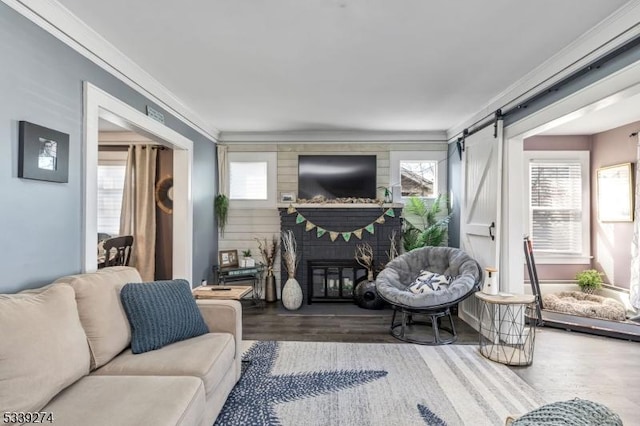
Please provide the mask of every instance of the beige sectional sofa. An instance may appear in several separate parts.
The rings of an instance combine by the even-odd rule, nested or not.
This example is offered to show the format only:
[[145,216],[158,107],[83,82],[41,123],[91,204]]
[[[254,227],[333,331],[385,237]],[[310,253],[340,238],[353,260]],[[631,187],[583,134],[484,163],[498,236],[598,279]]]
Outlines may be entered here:
[[129,348],[131,333],[127,317],[120,301],[119,292],[126,283],[142,281],[137,271],[129,267],[112,267],[93,273],[64,277],[49,286],[12,295],[0,295],[0,417],[0,422],[20,420],[19,413],[39,413],[46,425],[52,417],[54,425],[119,425],[212,425],[231,390],[240,377],[241,307],[237,301],[197,300],[198,306],[209,329],[209,333],[165,346],[161,349],[134,355]]

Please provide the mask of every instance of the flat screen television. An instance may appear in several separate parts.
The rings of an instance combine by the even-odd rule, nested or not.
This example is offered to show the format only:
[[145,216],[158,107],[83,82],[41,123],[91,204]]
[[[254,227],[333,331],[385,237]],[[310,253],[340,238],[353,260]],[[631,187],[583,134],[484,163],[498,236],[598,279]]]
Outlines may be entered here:
[[353,197],[376,199],[376,155],[299,155],[298,160],[298,198],[310,199],[319,195],[323,196],[329,199]]

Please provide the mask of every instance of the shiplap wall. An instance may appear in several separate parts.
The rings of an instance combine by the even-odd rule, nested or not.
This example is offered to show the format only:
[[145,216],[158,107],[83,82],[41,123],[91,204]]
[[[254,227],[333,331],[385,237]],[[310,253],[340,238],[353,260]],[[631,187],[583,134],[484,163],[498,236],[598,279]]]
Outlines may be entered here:
[[[447,142],[381,143],[377,142],[367,143],[354,143],[345,141],[344,143],[262,143],[258,144],[238,143],[229,143],[228,152],[277,152],[278,177],[277,192],[289,192],[297,194],[298,160],[298,155],[331,154],[356,155],[377,155],[377,186],[389,186],[389,151],[447,151]],[[280,221],[278,209],[245,209],[234,206],[234,202],[230,200],[229,213],[229,219],[224,234],[219,236],[219,250],[230,250],[237,249],[240,256],[242,250],[251,249],[253,256],[257,261],[261,260],[255,238],[271,240],[273,235],[279,236],[280,230]],[[275,266],[275,275],[279,292],[280,262],[277,258]],[[382,196],[381,190],[378,196]]]

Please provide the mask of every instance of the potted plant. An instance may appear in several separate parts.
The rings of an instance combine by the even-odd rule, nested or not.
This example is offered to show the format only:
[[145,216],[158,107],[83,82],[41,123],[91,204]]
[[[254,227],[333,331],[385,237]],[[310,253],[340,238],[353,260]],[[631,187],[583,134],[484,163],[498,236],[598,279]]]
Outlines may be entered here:
[[252,255],[251,251],[252,250],[248,249],[242,251],[243,258],[240,261],[240,266],[243,267],[254,267],[255,265],[255,260],[251,257]]
[[374,254],[372,246],[368,243],[357,244],[354,257],[357,263],[367,270],[367,279],[358,283],[356,286],[353,294],[355,303],[360,307],[366,309],[382,309],[384,306],[384,302],[377,293],[374,278]]
[[386,203],[391,203],[392,201],[392,192],[390,188],[382,186],[381,186],[376,189],[378,190],[383,190],[383,202]]
[[444,243],[448,228],[448,224],[451,218],[451,213],[441,218],[438,217],[442,211],[442,205],[446,203],[446,198],[440,194],[435,198],[429,207],[424,200],[418,197],[409,197],[405,205],[405,211],[412,216],[411,220],[407,218],[404,219],[402,235],[403,247],[406,252],[410,251],[416,248],[428,246],[439,246]]
[[590,269],[579,272],[576,276],[577,283],[581,290],[581,291],[589,294],[593,294],[594,292],[602,288],[602,273],[594,269]]
[[266,238],[262,239],[255,238],[258,244],[258,248],[263,260],[264,267],[266,268],[267,274],[265,277],[265,300],[268,302],[273,302],[277,300],[277,293],[275,284],[274,267],[275,259],[277,255],[279,243],[277,236],[274,235],[271,242],[269,243]]

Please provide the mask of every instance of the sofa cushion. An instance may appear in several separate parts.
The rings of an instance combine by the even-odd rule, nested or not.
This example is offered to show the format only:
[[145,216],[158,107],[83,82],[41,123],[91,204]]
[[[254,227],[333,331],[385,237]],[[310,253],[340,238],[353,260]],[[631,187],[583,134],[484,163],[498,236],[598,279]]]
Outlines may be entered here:
[[229,370],[235,369],[235,341],[232,335],[227,333],[210,333],[197,337],[168,345],[158,350],[148,352],[141,354],[134,354],[128,349],[101,368],[95,371],[93,375],[148,375],[171,376],[192,376],[200,378],[204,383],[206,393],[208,398]]
[[44,411],[53,413],[55,424],[70,426],[101,426],[180,425],[189,426],[202,424],[205,408],[205,395],[201,380],[193,377],[135,377],[121,376],[117,377],[95,376],[87,376],[66,389],[45,407]]
[[74,290],[66,284],[52,285],[40,293],[8,295],[0,295],[0,417],[4,411],[32,412],[42,409],[58,392],[89,373],[90,357],[87,339],[79,319]]
[[60,278],[55,282],[66,282],[74,288],[81,322],[87,336],[91,353],[91,368],[95,369],[105,364],[128,346],[131,338],[130,327],[119,297],[120,290],[127,283],[142,281],[136,268],[126,267],[108,267],[93,273],[81,274]]
[[197,306],[188,282],[182,279],[174,280],[127,284],[122,289],[120,296],[131,327],[131,349],[134,354],[138,354],[161,348],[165,345],[209,333],[208,329]]

